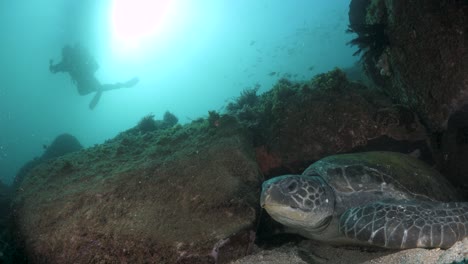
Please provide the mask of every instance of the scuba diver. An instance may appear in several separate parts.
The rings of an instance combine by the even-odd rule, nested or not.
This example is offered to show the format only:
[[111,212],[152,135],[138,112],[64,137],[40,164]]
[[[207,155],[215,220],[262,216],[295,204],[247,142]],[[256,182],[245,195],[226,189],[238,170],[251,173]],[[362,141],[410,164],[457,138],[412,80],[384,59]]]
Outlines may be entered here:
[[116,89],[133,87],[139,82],[139,78],[135,77],[127,81],[128,82],[109,84],[101,84],[94,75],[99,67],[96,61],[89,53],[89,52],[78,44],[72,46],[67,45],[62,48],[62,61],[54,65],[53,60],[49,60],[49,69],[52,73],[63,72],[67,72],[70,76],[74,84],[76,84],[79,95],[86,95],[93,92],[96,93],[90,103],[88,108],[92,109],[96,106],[103,92]]

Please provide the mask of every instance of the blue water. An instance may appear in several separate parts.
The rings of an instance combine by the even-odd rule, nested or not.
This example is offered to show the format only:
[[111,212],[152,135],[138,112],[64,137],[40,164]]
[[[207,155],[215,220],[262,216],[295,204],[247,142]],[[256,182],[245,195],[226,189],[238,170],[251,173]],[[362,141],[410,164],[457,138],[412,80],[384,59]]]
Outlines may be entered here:
[[[152,113],[160,120],[167,109],[175,114],[182,124],[206,115],[209,110],[221,111],[226,104],[246,88],[261,84],[260,93],[270,89],[275,82],[285,74],[296,80],[305,80],[336,67],[349,67],[358,59],[352,56],[354,49],[345,45],[353,36],[345,33],[349,0],[318,1],[310,0],[171,0],[126,0],[136,5],[132,16],[125,17],[127,8],[120,9],[120,20],[116,21],[115,11],[118,0],[43,0],[39,1],[21,0],[1,0],[0,8],[0,181],[11,183],[18,169],[27,161],[42,154],[44,145],[49,145],[58,134],[67,133],[74,135],[85,147],[100,143],[133,126],[144,116]],[[102,83],[124,81],[136,75],[142,80],[136,87],[105,92],[94,111],[87,107],[93,95],[80,96],[67,74],[51,74],[48,68],[49,60],[60,61],[62,46],[79,42],[92,53],[100,67],[96,75]],[[148,25],[153,29],[138,29]],[[126,37],[125,32],[134,34]],[[271,77],[270,72],[278,72]]]

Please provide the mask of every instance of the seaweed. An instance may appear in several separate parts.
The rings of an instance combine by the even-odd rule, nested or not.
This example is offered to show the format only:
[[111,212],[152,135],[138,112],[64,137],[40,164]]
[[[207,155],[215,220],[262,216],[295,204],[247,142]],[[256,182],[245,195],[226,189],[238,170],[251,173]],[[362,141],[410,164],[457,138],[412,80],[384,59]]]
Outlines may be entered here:
[[258,101],[258,97],[257,93],[260,87],[261,86],[257,84],[252,88],[247,88],[242,91],[240,95],[234,102],[230,102],[226,107],[227,111],[231,113],[234,113],[243,109],[247,107],[252,108]]
[[169,128],[175,126],[178,122],[178,118],[173,114],[168,111],[166,111],[163,117],[163,127],[165,128]]
[[154,114],[148,114],[140,120],[137,126],[138,130],[143,133],[144,133],[156,130],[157,128],[156,121],[154,118]]
[[345,32],[350,33],[356,33],[358,36],[347,43],[349,45],[358,47],[358,50],[352,55],[356,56],[362,54],[362,58],[366,59],[371,58],[376,61],[379,56],[383,53],[384,49],[390,45],[389,39],[386,33],[386,25],[379,23],[377,24],[350,24]]
[[220,118],[221,117],[219,113],[213,110],[214,111],[208,111],[208,121],[209,127],[217,127],[219,126],[219,122]]

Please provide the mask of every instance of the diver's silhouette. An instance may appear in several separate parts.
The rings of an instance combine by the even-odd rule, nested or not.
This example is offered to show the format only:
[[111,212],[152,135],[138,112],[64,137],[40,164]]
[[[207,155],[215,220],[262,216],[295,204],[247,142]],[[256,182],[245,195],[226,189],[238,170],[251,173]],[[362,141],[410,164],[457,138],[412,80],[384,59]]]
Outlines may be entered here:
[[67,72],[70,76],[72,80],[76,85],[80,95],[86,95],[95,91],[96,93],[89,105],[90,109],[94,109],[98,102],[102,94],[102,92],[115,89],[126,88],[136,85],[140,80],[136,77],[135,77],[123,83],[105,84],[101,84],[94,75],[99,67],[94,58],[90,55],[88,51],[78,44],[72,46],[67,45],[62,48],[62,61],[54,65],[53,60],[49,60],[49,69],[52,73],[63,72]]

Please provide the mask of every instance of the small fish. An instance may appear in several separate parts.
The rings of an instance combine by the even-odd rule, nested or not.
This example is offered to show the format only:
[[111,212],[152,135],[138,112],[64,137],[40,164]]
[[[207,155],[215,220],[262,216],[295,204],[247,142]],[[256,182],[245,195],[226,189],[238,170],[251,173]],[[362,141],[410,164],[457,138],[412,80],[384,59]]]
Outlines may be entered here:
[[314,66],[310,66],[308,69],[309,71],[313,71],[314,70]]
[[42,147],[44,150],[48,148],[48,146],[44,144],[43,143]]
[[269,76],[273,76],[277,74],[277,72],[273,71],[268,74]]
[[251,40],[250,45],[251,46],[252,46],[257,42],[255,40]]

